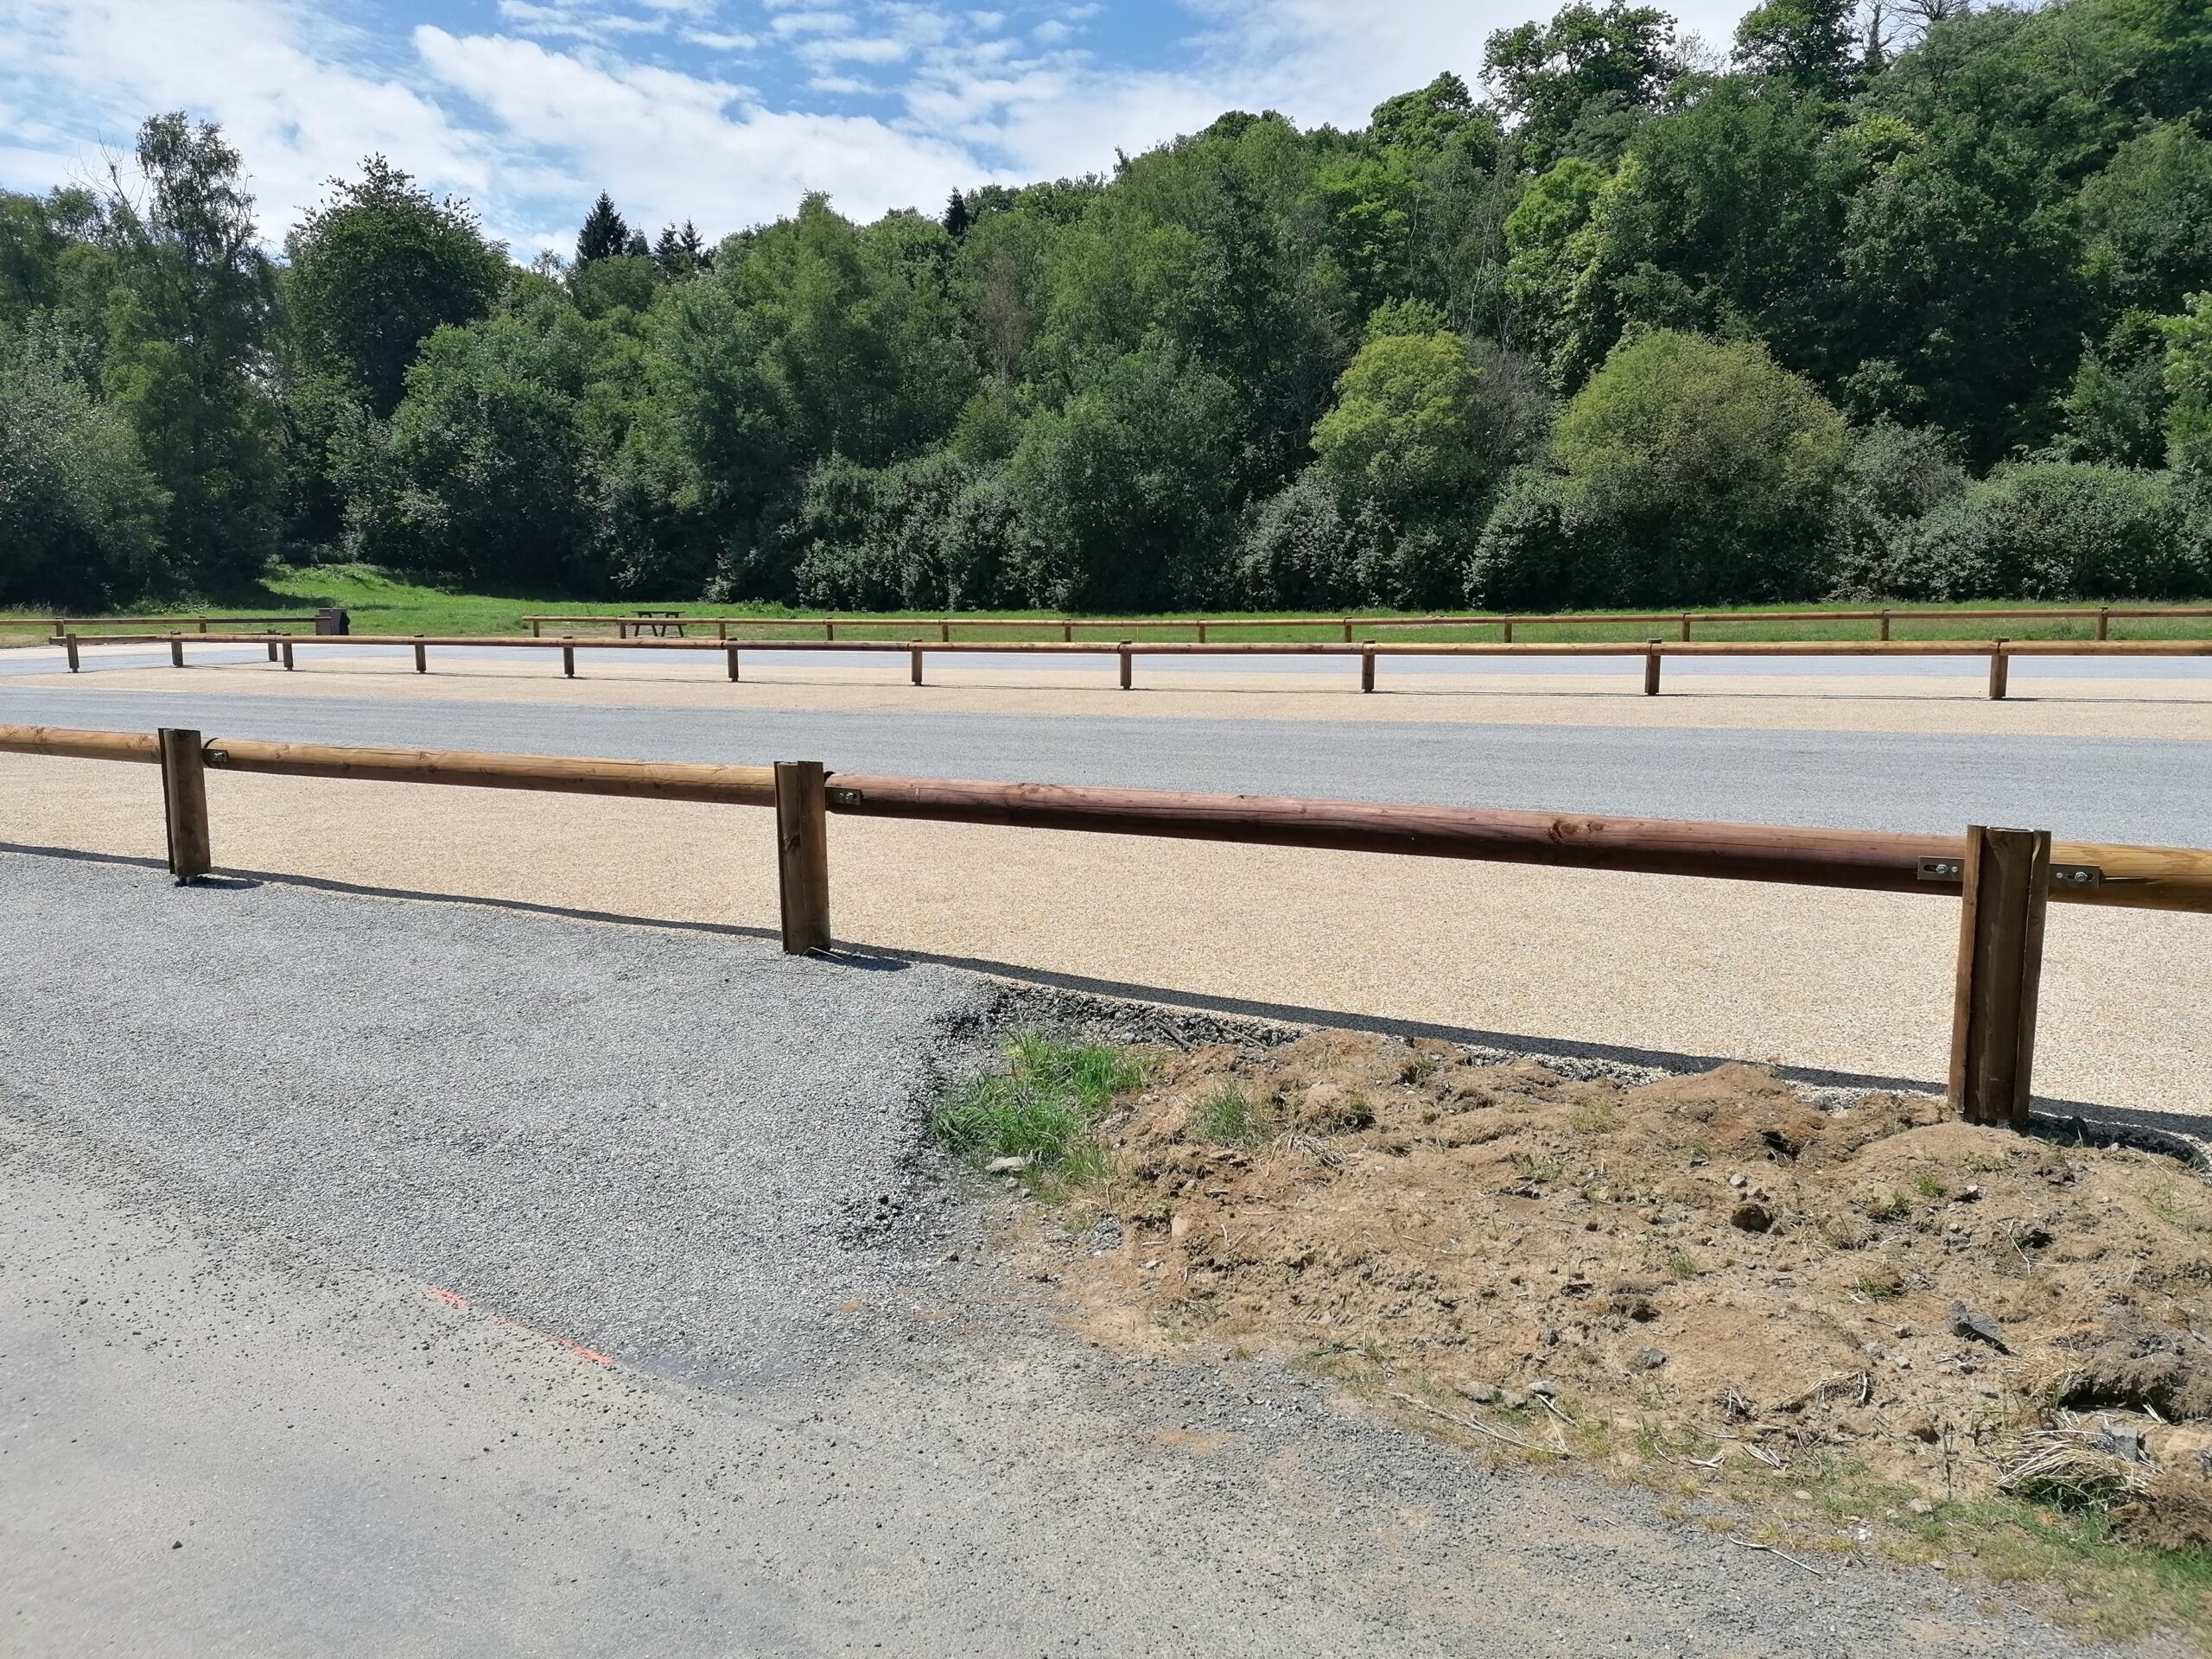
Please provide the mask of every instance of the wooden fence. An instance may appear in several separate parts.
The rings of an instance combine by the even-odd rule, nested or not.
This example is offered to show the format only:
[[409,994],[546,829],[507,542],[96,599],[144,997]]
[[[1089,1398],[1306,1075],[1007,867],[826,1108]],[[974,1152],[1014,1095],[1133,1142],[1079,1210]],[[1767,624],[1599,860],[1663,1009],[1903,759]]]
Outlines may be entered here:
[[617,613],[531,613],[519,620],[537,638],[545,627],[613,626],[617,638],[683,636],[687,628],[713,626],[717,641],[728,639],[730,627],[821,629],[823,641],[859,637],[855,630],[916,629],[933,632],[939,643],[950,643],[957,630],[971,632],[1058,631],[1062,643],[1074,642],[1079,631],[1191,629],[1198,644],[1224,632],[1317,627],[1339,632],[1342,642],[1353,642],[1356,629],[1498,628],[1501,643],[1514,643],[1516,630],[1590,625],[1661,625],[1678,630],[1679,641],[1691,641],[1696,625],[1821,621],[1872,622],[1876,641],[1891,640],[1894,624],[1918,620],[2094,620],[2094,639],[2107,640],[2114,620],[2212,618],[2212,607],[1921,607],[1764,612],[1687,611],[1595,613],[1441,613],[1422,616],[1371,614],[1123,618],[1077,617],[990,618],[950,613],[919,615],[823,614],[788,616],[687,614],[668,610]]
[[[1389,658],[1641,658],[1645,695],[1659,695],[1664,658],[1819,657],[1929,658],[1967,657],[1988,658],[1988,696],[2001,699],[2007,695],[2010,660],[2022,656],[2212,657],[2212,639],[2085,642],[2046,640],[1669,642],[1662,639],[1619,643],[1291,642],[958,642],[925,644],[887,640],[706,639],[496,636],[214,634],[189,636],[175,633],[97,637],[101,644],[167,644],[173,666],[185,666],[187,644],[265,645],[270,660],[293,669],[296,650],[312,645],[411,647],[416,671],[427,674],[429,649],[558,651],[565,677],[575,677],[577,650],[715,652],[724,657],[729,680],[739,680],[743,652],[906,654],[912,684],[922,684],[928,656],[1111,656],[1118,658],[1120,688],[1132,689],[1135,658],[1313,656],[1357,658],[1362,691],[1374,691],[1378,659]],[[71,633],[63,641],[69,671],[81,671],[80,637]]]
[[[1290,628],[1328,630],[1351,644],[1357,630],[1376,632],[1415,628],[1497,629],[1503,644],[1529,630],[1593,625],[1660,626],[1673,630],[1679,643],[1690,641],[1700,625],[1758,626],[1769,623],[1844,622],[1871,624],[1875,641],[1890,640],[1894,626],[1918,621],[2092,620],[2095,640],[2107,640],[2114,621],[2212,619],[2212,606],[2097,606],[2063,607],[1899,606],[1876,608],[1750,612],[1692,610],[1589,613],[1289,614],[1252,617],[1170,616],[1128,618],[1057,615],[1025,618],[986,617],[958,613],[899,615],[816,614],[775,617],[748,614],[689,614],[668,609],[617,613],[524,614],[518,624],[539,638],[545,628],[612,627],[617,638],[687,636],[687,629],[712,627],[717,643],[729,639],[731,627],[741,626],[764,636],[777,629],[818,630],[824,642],[895,629],[901,639],[928,637],[950,644],[957,634],[1058,633],[1063,644],[1109,631],[1190,630],[1196,644],[1232,632]],[[203,635],[216,627],[302,627],[321,632],[343,632],[339,609],[257,616],[170,615],[54,616],[41,618],[56,642],[73,632],[188,628]]]
[[2026,1126],[2045,905],[2061,902],[2212,914],[2212,850],[2054,842],[2049,831],[1975,827],[1949,836],[1541,812],[830,773],[817,761],[746,766],[348,747],[218,739],[181,728],[140,734],[0,725],[0,752],[159,765],[163,782],[170,872],[184,882],[214,867],[205,779],[209,771],[705,801],[775,810],[783,949],[801,954],[831,944],[826,822],[830,814],[1614,870],[1923,894],[1961,902],[1948,1098],[1969,1122]]
[[200,635],[208,635],[213,628],[301,626],[319,633],[346,632],[345,611],[327,607],[321,610],[252,616],[182,615],[172,616],[138,615],[96,617],[51,617],[41,619],[51,629],[54,644],[85,629],[130,628],[143,631],[155,626],[173,630],[188,625]]

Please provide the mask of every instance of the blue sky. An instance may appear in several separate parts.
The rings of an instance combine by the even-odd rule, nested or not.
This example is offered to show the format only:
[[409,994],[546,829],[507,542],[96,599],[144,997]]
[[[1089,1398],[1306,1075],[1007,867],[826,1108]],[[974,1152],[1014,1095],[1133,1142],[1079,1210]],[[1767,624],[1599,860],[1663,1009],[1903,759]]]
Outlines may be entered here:
[[[1555,5],[1551,0],[1276,0],[1262,5],[1218,0],[1025,0],[968,4],[880,0],[0,0],[0,185],[24,190],[98,177],[147,112],[180,107],[221,123],[245,155],[270,239],[320,196],[321,181],[378,151],[435,188],[467,196],[519,257],[569,247],[582,214],[601,188],[640,228],[690,218],[711,237],[788,212],[804,189],[825,189],[845,212],[864,218],[904,205],[935,211],[953,187],[1095,171],[1234,108],[1278,108],[1302,124],[1359,125],[1375,103],[1451,68],[1475,81],[1486,34]],[[1685,28],[1724,44],[1740,6],[1704,0],[1676,9]]]

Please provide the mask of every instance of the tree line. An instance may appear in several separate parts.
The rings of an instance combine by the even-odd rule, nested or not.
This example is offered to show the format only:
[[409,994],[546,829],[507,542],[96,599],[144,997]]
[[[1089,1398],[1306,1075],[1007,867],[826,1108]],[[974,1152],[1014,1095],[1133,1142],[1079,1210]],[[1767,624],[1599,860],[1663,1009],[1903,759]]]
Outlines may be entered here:
[[944,211],[852,223],[823,197],[711,245],[688,222],[647,238],[601,195],[568,258],[516,265],[469,211],[374,156],[267,251],[234,149],[181,113],[152,118],[104,187],[0,196],[0,601],[87,606],[245,591],[271,563],[349,559],[468,589],[596,597],[778,599],[839,607],[1675,605],[1822,597],[2177,596],[2212,591],[2212,23],[2196,0],[2069,0],[2040,8],[1773,0],[1746,16],[1726,58],[1706,53],[1656,7],[1604,0],[1493,35],[1476,91],[1453,73],[1382,104],[1356,132],[1237,112],[1092,177],[957,192]]

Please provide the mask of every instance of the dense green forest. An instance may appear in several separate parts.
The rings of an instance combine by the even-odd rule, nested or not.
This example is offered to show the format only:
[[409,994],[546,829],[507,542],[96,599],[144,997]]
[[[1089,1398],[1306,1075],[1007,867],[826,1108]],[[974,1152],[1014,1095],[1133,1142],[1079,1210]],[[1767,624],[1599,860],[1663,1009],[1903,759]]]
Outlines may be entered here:
[[711,245],[687,223],[648,238],[602,195],[567,260],[516,266],[468,211],[372,156],[268,253],[236,152],[181,113],[151,119],[106,188],[0,196],[0,602],[111,605],[245,592],[270,563],[349,559],[474,589],[593,597],[782,599],[842,607],[1684,604],[1827,596],[2171,596],[2212,592],[2212,18],[2202,0],[2086,0],[1975,11],[1956,0],[1854,14],[1841,0],[1772,0],[1745,18],[1726,61],[1703,61],[1662,10],[1614,0],[1495,34],[1474,88],[1453,73],[1382,104],[1354,133],[1239,112],[1094,177],[957,193],[938,218],[906,211],[855,226],[823,198]]

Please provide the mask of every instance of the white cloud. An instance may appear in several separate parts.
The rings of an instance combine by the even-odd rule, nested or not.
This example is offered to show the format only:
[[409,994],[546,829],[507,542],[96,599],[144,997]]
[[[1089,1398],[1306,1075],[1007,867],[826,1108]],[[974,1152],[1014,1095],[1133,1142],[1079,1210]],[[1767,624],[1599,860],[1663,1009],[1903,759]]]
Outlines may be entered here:
[[936,200],[945,180],[973,175],[974,158],[939,138],[897,130],[873,118],[770,111],[752,99],[744,88],[582,50],[569,54],[500,36],[459,36],[423,25],[413,38],[426,69],[442,85],[471,99],[493,118],[505,155],[535,161],[551,177],[561,177],[581,211],[599,188],[610,188],[632,223],[643,226],[689,218],[703,225],[728,229],[787,213],[806,190],[827,190],[846,212],[871,216],[894,207]]
[[326,178],[354,171],[365,153],[381,152],[435,188],[484,198],[494,182],[493,149],[482,136],[453,124],[435,100],[376,57],[371,39],[296,0],[0,0],[0,98],[51,113],[45,129],[10,124],[19,147],[5,168],[7,182],[28,189],[99,176],[109,156],[128,156],[139,124],[149,113],[179,107],[220,122],[251,172],[264,229],[275,233],[320,199]]
[[[586,204],[603,188],[640,226],[689,218],[717,232],[789,212],[803,189],[826,188],[849,213],[938,202],[955,186],[1090,171],[1204,124],[1226,108],[1277,108],[1302,124],[1359,125],[1376,102],[1453,69],[1474,81],[1489,32],[1553,8],[1557,0],[1184,0],[1181,36],[1149,43],[1145,67],[1103,57],[1092,4],[978,11],[912,0],[498,0],[499,24],[477,34],[423,23],[406,35],[371,33],[348,0],[0,0],[0,183],[24,189],[97,176],[150,111],[180,107],[219,122],[246,158],[272,238],[370,151],[380,151],[435,189],[467,194],[522,256],[545,242],[564,248]],[[1732,0],[1699,0],[1679,10],[1684,29],[1726,40],[1740,8]],[[829,113],[810,99],[887,99],[877,115]],[[852,72],[868,67],[895,77],[877,86]],[[745,85],[722,69],[742,53]]]

